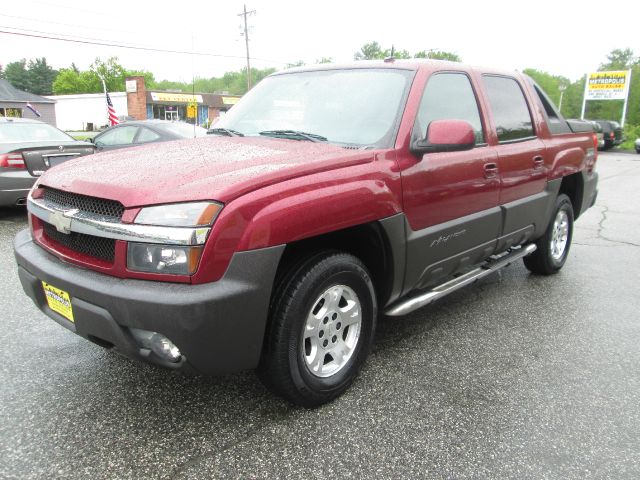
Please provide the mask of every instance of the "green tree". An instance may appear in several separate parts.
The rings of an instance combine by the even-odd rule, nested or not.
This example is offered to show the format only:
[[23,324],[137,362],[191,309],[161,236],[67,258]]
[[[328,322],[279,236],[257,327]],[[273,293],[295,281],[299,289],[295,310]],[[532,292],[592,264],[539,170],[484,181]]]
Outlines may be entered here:
[[321,57],[321,58],[316,60],[315,64],[320,64],[333,63],[333,61],[334,61],[332,57]]
[[61,95],[79,93],[87,93],[87,87],[81,84],[80,73],[72,68],[61,69],[55,79],[52,86],[54,94]]
[[88,69],[90,70],[79,71],[73,63],[70,68],[60,70],[53,83],[53,90],[55,94],[69,94],[98,93],[103,92],[103,86],[101,78],[104,78],[108,92],[120,92],[124,90],[126,77],[131,76],[143,76],[145,79],[145,83],[148,88],[155,88],[155,78],[151,72],[140,70],[128,70],[118,63],[117,57],[111,57],[105,61],[97,57]]
[[47,64],[45,57],[29,61],[27,69],[28,75],[28,91],[35,94],[42,95],[51,95],[53,92],[52,85],[57,75],[57,71]]
[[[237,95],[246,94],[247,86],[246,69],[241,69],[243,70],[227,72],[221,77],[201,78],[196,78],[193,83],[180,82],[165,80],[157,82],[155,88],[162,90],[178,90],[184,92],[189,92],[194,91],[208,93],[227,93]],[[275,72],[276,70],[272,68],[260,69],[252,68],[252,80],[254,85],[270,74]]]
[[570,103],[569,98],[569,90],[572,83],[568,78],[550,74],[546,72],[528,68],[523,71],[523,73],[531,77],[542,89],[553,102],[559,107],[561,92],[561,87],[565,87],[565,91],[562,95],[563,99],[562,110],[563,115],[567,116],[567,112],[571,109],[568,104]]
[[431,59],[446,60],[456,62],[463,62],[460,56],[454,53],[444,51],[436,50],[424,50],[414,54],[413,58],[422,58]]
[[374,41],[362,46],[360,50],[354,54],[354,60],[361,60],[384,59],[385,57],[385,53],[378,42]]
[[291,68],[300,67],[306,65],[304,61],[302,60],[297,60],[297,61],[290,63],[289,62],[286,66],[286,68]]
[[5,68],[5,78],[16,88],[21,90],[28,91],[29,87],[29,74],[26,67],[26,59],[21,59],[21,60],[13,62],[7,64]]

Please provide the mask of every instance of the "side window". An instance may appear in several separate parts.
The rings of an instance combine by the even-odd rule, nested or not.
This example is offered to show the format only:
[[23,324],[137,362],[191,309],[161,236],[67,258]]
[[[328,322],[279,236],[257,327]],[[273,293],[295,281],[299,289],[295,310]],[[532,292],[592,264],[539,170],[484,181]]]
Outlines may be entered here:
[[517,81],[513,78],[485,75],[483,79],[492,111],[499,142],[519,140],[529,138],[534,136],[533,124],[530,112],[524,95]]
[[416,122],[416,127],[421,137],[425,135],[429,124],[435,120],[465,120],[471,124],[475,132],[476,144],[484,144],[484,137],[481,119],[476,98],[469,79],[465,74],[457,73],[436,73],[429,79],[420,104]]
[[570,133],[571,131],[567,123],[562,116],[556,109],[553,103],[542,89],[537,84],[533,83],[532,84],[538,98],[544,109],[544,113],[547,121],[547,124],[551,134],[559,134]]
[[137,139],[137,143],[146,143],[155,141],[159,139],[160,135],[153,131],[147,128],[143,127],[141,127],[140,132]]
[[98,144],[111,146],[112,145],[123,145],[132,144],[138,129],[138,126],[121,126],[113,129],[105,133],[97,139]]

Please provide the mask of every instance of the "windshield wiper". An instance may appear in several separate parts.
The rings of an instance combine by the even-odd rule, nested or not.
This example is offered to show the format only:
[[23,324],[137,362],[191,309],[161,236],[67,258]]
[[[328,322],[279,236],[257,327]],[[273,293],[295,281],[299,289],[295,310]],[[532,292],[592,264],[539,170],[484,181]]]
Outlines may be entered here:
[[328,140],[326,137],[316,134],[293,130],[267,130],[259,132],[259,134],[265,136],[269,136],[277,138],[285,138],[301,140],[306,140],[314,142],[325,142]]
[[212,128],[207,131],[207,134],[214,134],[228,136],[233,137],[244,136],[244,134],[240,132],[231,129],[223,128]]

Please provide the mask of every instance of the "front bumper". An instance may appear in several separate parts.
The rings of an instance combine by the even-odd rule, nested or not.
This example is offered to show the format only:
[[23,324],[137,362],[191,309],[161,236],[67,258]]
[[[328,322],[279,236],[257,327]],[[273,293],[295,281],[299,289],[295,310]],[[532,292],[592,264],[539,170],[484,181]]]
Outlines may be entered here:
[[[65,327],[79,335],[105,347],[113,349],[127,356],[172,368],[194,371],[209,375],[225,374],[255,368],[258,364],[262,347],[273,281],[284,246],[235,253],[223,279],[216,282],[199,285],[190,285],[117,278],[88,270],[63,262],[34,243],[28,230],[24,230],[16,236],[14,244],[19,276],[24,290],[40,310]],[[179,363],[170,363],[162,360],[149,350],[138,345],[130,331],[131,327],[160,333],[170,339],[181,351],[183,358]],[[43,291],[42,280],[69,293],[75,321],[71,322],[49,308]]]

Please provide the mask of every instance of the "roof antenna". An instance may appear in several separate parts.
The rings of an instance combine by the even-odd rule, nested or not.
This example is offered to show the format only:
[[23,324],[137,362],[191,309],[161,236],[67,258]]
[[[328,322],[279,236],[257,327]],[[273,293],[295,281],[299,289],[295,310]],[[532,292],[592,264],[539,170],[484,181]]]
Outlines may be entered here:
[[392,44],[390,55],[384,59],[385,64],[386,63],[389,63],[394,62],[395,58],[395,52],[394,47]]

